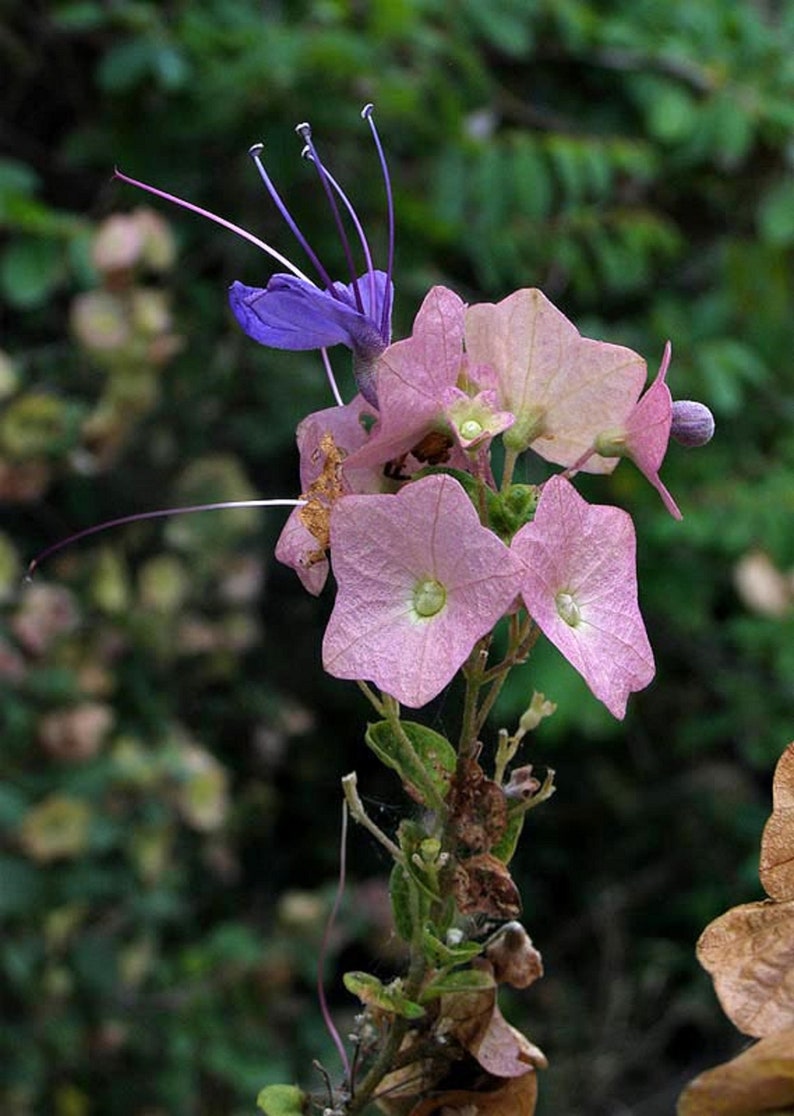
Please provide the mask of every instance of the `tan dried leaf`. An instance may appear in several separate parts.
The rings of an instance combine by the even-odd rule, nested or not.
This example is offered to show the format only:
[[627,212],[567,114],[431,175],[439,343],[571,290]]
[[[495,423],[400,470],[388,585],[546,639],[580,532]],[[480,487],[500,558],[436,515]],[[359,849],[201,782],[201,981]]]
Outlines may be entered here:
[[533,1116],[536,1106],[538,1090],[537,1079],[535,1073],[527,1073],[519,1077],[496,1082],[496,1089],[476,1091],[464,1090],[452,1090],[423,1100],[411,1110],[410,1116]]
[[677,1116],[760,1116],[764,1113],[788,1111],[794,1108],[794,1026],[759,1041],[732,1060],[702,1073],[687,1086],[678,1102]]
[[773,811],[765,827],[762,838],[760,862],[760,879],[767,893],[771,898],[781,901],[794,899],[794,743],[791,743],[779,759],[775,773],[773,787]]
[[507,804],[504,791],[496,782],[487,778],[476,760],[460,760],[449,794],[450,827],[457,840],[467,849],[476,853],[488,852],[503,836],[507,827]]
[[697,958],[713,979],[716,993],[725,1012],[739,1030],[754,1037],[763,1037],[794,1025],[794,900],[783,903],[768,901],[741,905],[730,910],[711,923],[702,934],[697,945]]
[[441,1009],[438,1027],[439,1033],[449,1033],[479,1064],[482,1069],[496,1077],[519,1077],[535,1069],[547,1067],[547,1059],[541,1050],[505,1020],[496,1002],[496,989],[492,988],[479,991],[441,996]]
[[490,941],[485,950],[485,956],[492,966],[496,983],[507,983],[516,988],[522,989],[528,987],[543,975],[543,966],[541,954],[534,946],[524,927],[515,920],[504,925]]
[[459,910],[466,915],[481,914],[500,919],[514,919],[521,913],[520,895],[505,864],[489,853],[470,857],[457,864],[453,880],[453,893]]

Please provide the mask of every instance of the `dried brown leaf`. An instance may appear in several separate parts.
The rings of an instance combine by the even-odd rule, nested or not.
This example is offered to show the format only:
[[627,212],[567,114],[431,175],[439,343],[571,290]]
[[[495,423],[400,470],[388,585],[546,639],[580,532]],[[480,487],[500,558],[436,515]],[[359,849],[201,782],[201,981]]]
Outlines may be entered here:
[[462,1047],[476,1059],[482,1069],[496,1077],[517,1077],[537,1068],[547,1068],[547,1059],[540,1049],[506,1021],[497,1005],[495,987],[481,991],[446,995],[441,998],[439,1031],[451,1034]]
[[409,1116],[454,1116],[534,1116],[538,1090],[537,1079],[535,1073],[527,1073],[520,1077],[499,1081],[495,1089],[475,1091],[465,1090],[453,1090],[422,1100],[411,1112]]
[[514,919],[520,914],[520,895],[505,864],[491,854],[482,854],[460,861],[456,867],[452,883],[456,904],[463,915],[484,914],[496,919]]
[[516,988],[523,989],[528,987],[543,975],[543,966],[541,954],[534,946],[524,927],[516,921],[510,921],[502,927],[498,934],[492,938],[485,950],[485,957],[493,967],[494,978],[497,983],[507,983]]
[[678,1102],[677,1116],[760,1116],[764,1113],[788,1111],[794,1108],[794,1026],[759,1041],[731,1061],[704,1072],[687,1086]]
[[769,897],[781,901],[794,899],[794,743],[790,743],[778,762],[773,783],[773,811],[765,827],[762,838],[760,862],[760,879]]
[[697,948],[697,958],[713,979],[716,993],[725,1012],[739,1030],[754,1037],[763,1037],[794,1025],[794,900],[783,903],[767,901],[742,905],[730,910],[711,923],[701,935]]
[[449,800],[450,814],[450,828],[455,837],[466,849],[476,853],[488,852],[503,836],[507,827],[507,803],[504,791],[496,782],[487,778],[478,763],[474,759],[461,760],[450,790]]

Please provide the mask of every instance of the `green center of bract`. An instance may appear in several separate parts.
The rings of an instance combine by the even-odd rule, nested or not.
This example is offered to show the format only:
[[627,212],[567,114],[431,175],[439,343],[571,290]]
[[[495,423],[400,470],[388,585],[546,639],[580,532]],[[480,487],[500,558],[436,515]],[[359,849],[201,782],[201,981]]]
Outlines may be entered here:
[[446,600],[446,591],[443,585],[435,579],[424,579],[415,585],[413,597],[413,606],[418,616],[426,618],[434,616],[444,607]]
[[574,596],[568,592],[559,592],[555,598],[555,602],[558,614],[569,626],[575,627],[581,622],[581,610]]

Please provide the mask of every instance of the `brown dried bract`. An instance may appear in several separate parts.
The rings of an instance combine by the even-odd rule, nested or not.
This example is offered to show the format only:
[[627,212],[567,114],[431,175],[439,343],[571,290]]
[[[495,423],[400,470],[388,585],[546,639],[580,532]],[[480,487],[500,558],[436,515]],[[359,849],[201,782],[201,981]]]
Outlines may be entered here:
[[779,760],[776,768],[773,786],[773,811],[765,827],[762,838],[760,862],[760,878],[766,892],[773,899],[780,901],[794,899],[794,742],[788,747]]
[[488,852],[504,835],[507,825],[507,803],[504,792],[498,784],[486,777],[482,769],[474,759],[460,760],[449,794],[450,828],[458,842],[467,849],[477,853]]
[[677,1116],[758,1116],[763,1112],[788,1112],[794,1108],[794,1028],[788,1028],[758,1042],[732,1060],[703,1073],[687,1086],[678,1103]]
[[528,987],[543,975],[543,965],[540,952],[535,948],[524,927],[518,921],[510,921],[490,941],[485,950],[485,956],[492,966],[496,983],[506,983],[516,988],[522,989]]
[[769,901],[747,904],[733,908],[710,924],[702,934],[697,947],[697,958],[712,977],[716,993],[725,1012],[739,1030],[754,1037],[764,1037],[784,1028],[794,1026],[794,900],[784,903]]
[[505,1020],[497,1004],[496,989],[492,988],[448,994],[441,997],[439,1021],[436,1028],[440,1033],[447,1032],[468,1052],[487,1073],[503,1078],[520,1077],[533,1070],[548,1067],[547,1059],[540,1049]]
[[528,1073],[519,1078],[495,1079],[491,1082],[496,1088],[474,1092],[466,1090],[451,1090],[423,1100],[410,1112],[409,1116],[533,1116],[537,1100],[538,1088],[536,1074]]
[[461,861],[456,865],[453,880],[453,892],[458,909],[465,915],[482,914],[499,919],[513,919],[520,914],[521,906],[519,893],[505,864],[497,858],[489,854],[480,854]]

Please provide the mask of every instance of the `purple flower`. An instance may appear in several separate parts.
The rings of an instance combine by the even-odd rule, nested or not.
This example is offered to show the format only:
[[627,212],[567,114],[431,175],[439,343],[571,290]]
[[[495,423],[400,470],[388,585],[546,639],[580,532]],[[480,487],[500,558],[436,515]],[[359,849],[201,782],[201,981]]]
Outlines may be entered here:
[[[289,273],[275,273],[264,288],[251,287],[235,281],[229,291],[230,306],[242,329],[259,344],[291,351],[321,349],[342,343],[352,351],[357,384],[364,398],[374,406],[378,403],[374,375],[377,359],[390,343],[393,290],[394,213],[391,186],[382,145],[372,117],[373,105],[367,105],[361,113],[371,129],[384,178],[388,216],[388,255],[386,271],[375,269],[368,240],[352,203],[320,159],[307,124],[299,124],[296,130],[304,141],[303,154],[315,167],[340,237],[350,279],[347,284],[332,279],[287,208],[264,167],[261,156],[263,145],[255,144],[249,152],[271,198],[319,276],[319,285],[279,252],[244,229],[196,205],[115,171],[118,178],[208,218],[256,245],[288,269]],[[358,276],[352,247],[342,219],[340,203],[355,231],[365,263],[365,274]],[[337,402],[341,401],[329,369],[329,376]]]

